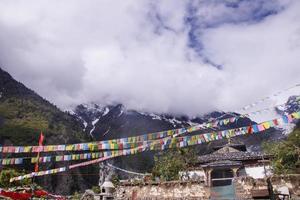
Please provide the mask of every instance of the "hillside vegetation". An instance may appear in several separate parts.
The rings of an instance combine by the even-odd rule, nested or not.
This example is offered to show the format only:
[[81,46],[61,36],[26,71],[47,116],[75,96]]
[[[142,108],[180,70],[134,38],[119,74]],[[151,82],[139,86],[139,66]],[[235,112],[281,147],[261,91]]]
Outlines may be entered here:
[[[44,132],[45,138],[44,144],[54,144],[73,143],[89,141],[89,139],[83,131],[82,124],[73,116],[61,111],[55,106],[34,92],[15,80],[6,72],[0,69],[0,145],[38,145],[38,141],[41,130]],[[87,171],[91,173],[97,173],[97,166],[90,166],[87,167],[66,172],[63,176],[48,176],[36,177],[35,181],[44,188],[51,192],[61,194],[70,194],[76,191],[82,191],[93,185],[97,184],[98,178],[97,176],[86,176],[82,177],[81,175]],[[3,166],[3,169],[16,168],[18,170],[24,170],[24,173],[28,173],[32,172],[34,166],[28,162],[21,165],[7,166]],[[40,163],[40,170],[51,169],[63,166],[65,166],[66,163],[50,162],[48,163]],[[0,157],[7,156],[4,154],[0,154]]]
[[289,134],[286,140],[280,142],[274,143],[269,143],[265,145],[265,150],[269,153],[273,155],[274,155],[272,162],[273,169],[276,174],[300,174],[300,125],[299,122],[296,128],[295,128],[293,132]]
[[43,131],[46,136],[46,143],[52,144],[59,143],[76,142],[86,140],[85,135],[82,131],[82,127],[74,117],[61,111],[55,106],[48,102],[31,90],[27,88],[22,84],[16,81],[7,73],[0,69],[0,88],[1,93],[0,104],[0,142],[8,141],[16,145],[20,145],[37,144],[40,132]]

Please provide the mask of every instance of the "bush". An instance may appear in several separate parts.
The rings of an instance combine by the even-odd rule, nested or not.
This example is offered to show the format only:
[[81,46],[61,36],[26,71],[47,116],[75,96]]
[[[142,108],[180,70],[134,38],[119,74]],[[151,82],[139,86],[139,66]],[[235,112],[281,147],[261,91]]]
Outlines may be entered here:
[[72,197],[73,200],[80,200],[82,195],[77,192],[75,192]]
[[166,152],[159,156],[155,156],[155,166],[153,167],[152,174],[154,178],[158,177],[162,180],[166,181],[177,180],[179,179],[179,172],[185,170],[188,166],[193,165],[194,165],[197,159],[197,155],[195,150],[191,148],[186,148],[184,149],[173,149]]
[[5,169],[0,172],[0,187],[5,188],[13,187],[18,186],[30,185],[31,183],[31,179],[26,179],[18,181],[13,181],[15,182],[10,183],[9,179],[17,176],[24,175],[24,173],[18,172],[16,170],[12,169]]
[[102,191],[100,191],[100,187],[98,186],[93,186],[92,189],[93,192],[98,194]]
[[111,181],[115,186],[119,185],[120,181],[118,175],[114,174],[113,173],[111,180]]
[[271,154],[274,156],[271,161],[272,161],[272,166],[275,174],[288,174],[295,173],[299,174],[300,172],[300,128],[296,128],[293,132],[289,134],[286,140],[278,143],[268,143],[264,145],[264,148],[266,152]]

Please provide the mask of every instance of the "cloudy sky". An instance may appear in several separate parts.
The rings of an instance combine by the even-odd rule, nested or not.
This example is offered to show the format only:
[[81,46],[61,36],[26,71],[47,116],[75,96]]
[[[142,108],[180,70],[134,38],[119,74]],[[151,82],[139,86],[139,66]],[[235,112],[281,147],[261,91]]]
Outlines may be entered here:
[[214,110],[235,110],[242,106],[282,89],[300,83],[300,0],[183,0],[179,1],[167,0],[115,0],[0,0],[0,66],[20,81],[63,109],[77,104],[91,101],[103,104],[122,103],[129,108],[155,112],[168,112],[191,115],[201,114]]

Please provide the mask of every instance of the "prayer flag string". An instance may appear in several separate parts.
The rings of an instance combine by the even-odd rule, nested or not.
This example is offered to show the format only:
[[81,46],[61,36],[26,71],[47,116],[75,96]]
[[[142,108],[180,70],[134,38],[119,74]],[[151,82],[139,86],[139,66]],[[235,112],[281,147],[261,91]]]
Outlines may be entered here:
[[[112,158],[121,156],[132,155],[146,151],[155,150],[164,150],[172,148],[181,148],[205,143],[226,138],[229,138],[241,135],[258,133],[271,128],[284,124],[290,123],[297,119],[300,119],[300,112],[295,112],[288,115],[283,115],[282,117],[266,121],[261,123],[243,127],[232,129],[225,130],[196,135],[171,138],[163,138],[163,139],[144,144],[141,146],[130,149],[125,149],[116,151],[112,151],[109,155],[103,157],[88,161],[76,164],[71,165],[67,168],[70,169],[93,164]],[[21,180],[25,178],[31,178],[31,177],[57,173],[62,172],[68,170],[65,166],[64,168],[60,168],[49,170],[37,172],[33,172],[29,174],[12,178],[11,181]]]

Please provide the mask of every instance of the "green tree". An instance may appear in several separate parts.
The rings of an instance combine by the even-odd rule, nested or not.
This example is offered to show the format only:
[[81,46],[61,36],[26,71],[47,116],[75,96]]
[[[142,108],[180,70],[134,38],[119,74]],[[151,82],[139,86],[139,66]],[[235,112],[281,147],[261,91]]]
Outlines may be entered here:
[[17,181],[10,183],[9,179],[18,176],[25,174],[23,173],[15,171],[17,170],[11,169],[5,169],[0,172],[0,187],[3,188],[7,188],[17,186],[30,185],[31,181],[31,179],[25,179],[18,181]]
[[300,173],[300,130],[299,125],[293,132],[288,135],[287,139],[281,142],[277,143],[268,143],[264,145],[265,151],[273,155],[272,161],[272,165],[273,169],[276,174],[283,174]]
[[117,174],[113,174],[111,178],[111,182],[116,186],[119,185],[120,181],[120,180]]
[[197,156],[196,151],[192,148],[186,148],[182,149],[172,149],[167,151],[160,155],[156,155],[154,159],[155,160],[155,164],[152,170],[152,174],[154,177],[158,177],[162,180],[166,181],[177,180],[179,179],[179,172],[185,170],[186,168],[195,164],[197,160]]

